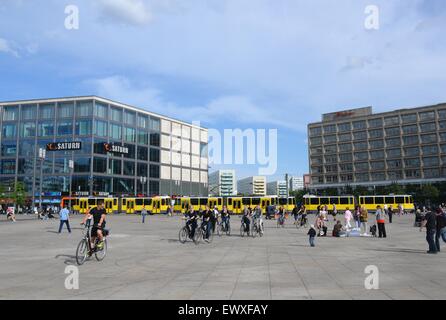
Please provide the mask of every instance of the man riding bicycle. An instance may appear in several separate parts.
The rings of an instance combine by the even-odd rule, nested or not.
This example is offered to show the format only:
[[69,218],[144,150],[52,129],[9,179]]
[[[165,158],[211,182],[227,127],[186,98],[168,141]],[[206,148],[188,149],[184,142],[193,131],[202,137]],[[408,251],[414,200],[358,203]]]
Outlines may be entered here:
[[206,209],[203,211],[202,216],[202,221],[201,228],[206,231],[205,233],[205,237],[204,241],[209,242],[209,239],[212,226],[211,222],[211,218],[213,213],[210,209],[209,206],[206,206]]
[[[93,221],[93,225],[91,231],[91,243],[94,244],[97,237],[99,240],[97,246],[98,250],[103,248],[103,241],[104,237],[103,234],[103,230],[106,224],[105,217],[106,219],[106,211],[104,207],[104,203],[103,200],[98,200],[97,206],[88,211],[81,224],[84,225],[88,220],[89,224],[92,219]],[[89,248],[92,250],[94,248]]]
[[242,223],[244,223],[245,227],[245,232],[249,233],[250,231],[250,219],[251,213],[247,206],[244,206],[243,214],[242,219]]
[[228,230],[230,217],[230,214],[228,210],[226,205],[224,205],[222,210],[220,214],[221,216],[222,221],[222,225],[225,231]]
[[194,210],[192,206],[189,206],[189,208],[185,215],[185,216],[187,219],[186,223],[186,227],[189,229],[189,233],[190,239],[193,239],[195,234],[195,232],[197,225],[197,220],[198,216],[196,212]]
[[258,204],[254,209],[252,217],[253,219],[253,226],[256,225],[260,228],[262,228],[263,221],[262,220],[262,210]]
[[298,213],[298,215],[300,219],[300,226],[302,226],[306,225],[307,221],[307,210],[305,206],[303,204]]

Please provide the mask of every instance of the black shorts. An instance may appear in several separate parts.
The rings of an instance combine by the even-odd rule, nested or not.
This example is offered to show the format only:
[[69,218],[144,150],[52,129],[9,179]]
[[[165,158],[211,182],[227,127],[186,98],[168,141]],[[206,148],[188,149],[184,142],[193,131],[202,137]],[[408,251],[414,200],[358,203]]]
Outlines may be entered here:
[[98,236],[97,231],[99,230],[103,230],[105,227],[105,223],[103,223],[101,227],[93,226],[91,230],[91,237],[96,237]]

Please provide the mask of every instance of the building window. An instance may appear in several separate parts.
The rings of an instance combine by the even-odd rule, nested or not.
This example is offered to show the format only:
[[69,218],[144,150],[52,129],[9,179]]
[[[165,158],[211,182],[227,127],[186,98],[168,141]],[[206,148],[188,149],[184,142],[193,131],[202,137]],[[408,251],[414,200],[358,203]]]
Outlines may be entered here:
[[354,154],[355,160],[355,161],[368,160],[368,152],[357,152]]
[[339,161],[342,162],[349,162],[353,160],[352,154],[350,153],[346,153],[348,154],[340,154],[339,157]]
[[353,166],[350,162],[349,164],[340,164],[339,167],[341,172],[346,172],[351,171],[353,170]]
[[379,172],[375,173],[372,173],[371,176],[371,180],[374,181],[381,181],[386,180],[385,177],[385,173],[383,172]]
[[34,122],[26,122],[21,124],[21,137],[34,137],[36,134],[36,126]]
[[379,149],[384,148],[384,141],[382,140],[374,140],[376,141],[371,141],[369,142],[370,146],[370,148],[375,149]]
[[441,119],[446,119],[446,109],[441,109],[443,110],[438,110],[438,117]]
[[423,155],[431,155],[438,154],[438,147],[435,145],[431,145],[433,146],[423,146],[422,149]]
[[321,145],[322,143],[322,138],[320,137],[313,137],[315,138],[310,138],[310,143],[312,146],[315,145]]
[[5,159],[1,161],[1,173],[4,174],[15,174],[16,168],[16,161],[14,160],[5,160]]
[[437,157],[423,157],[423,162],[424,166],[428,167],[429,166],[439,166],[439,158]]
[[135,125],[136,121],[136,114],[134,112],[126,110],[124,110],[124,123],[130,125]]
[[37,115],[37,106],[35,105],[24,105],[23,107],[22,105],[21,115],[21,119],[24,120],[32,120],[36,119]]
[[339,144],[339,151],[342,152],[352,151],[352,146],[349,142],[348,144]]
[[125,161],[124,162],[124,175],[130,176],[134,176],[135,174],[135,162]]
[[324,147],[325,153],[336,153],[337,151],[337,146],[335,145],[328,145]]
[[366,150],[368,149],[368,145],[367,142],[359,142],[354,143],[354,149],[357,150]]
[[419,144],[419,140],[418,136],[405,136],[404,135],[403,140],[404,145],[412,145]]
[[347,141],[351,141],[351,134],[342,134],[338,136],[339,141],[343,142]]
[[151,180],[149,182],[149,190],[151,195],[158,195],[160,193],[159,186],[159,181],[155,181]]
[[401,168],[402,166],[402,161],[400,160],[391,160],[387,161],[387,164],[388,168],[394,169],[397,168]]
[[63,174],[68,173],[70,172],[69,163],[69,159],[65,158],[55,158],[54,173],[59,174]]
[[93,164],[93,171],[97,173],[106,173],[107,171],[107,159],[105,158],[94,157]]
[[148,145],[149,136],[148,132],[146,132],[142,130],[138,130],[137,133],[138,140],[138,144],[141,144]]
[[150,161],[153,162],[158,162],[159,164],[160,160],[160,150],[158,149],[151,148],[150,151]]
[[324,136],[324,142],[327,143],[335,143],[337,140],[336,135],[330,135],[328,136]]
[[381,138],[383,137],[383,133],[382,129],[377,129],[375,130],[369,130],[369,137],[372,139],[377,138]]
[[327,125],[322,128],[324,128],[324,132],[325,134],[330,133],[335,133],[336,131],[336,125]]
[[310,135],[311,136],[317,136],[322,134],[322,128],[320,127],[313,127],[315,128],[311,128],[309,129]]
[[431,120],[435,119],[435,113],[434,111],[431,111],[427,112],[423,112],[419,114],[420,120],[420,121],[424,121]]
[[7,142],[3,141],[1,145],[1,155],[4,157],[12,157],[16,155],[17,151],[17,145],[15,141]]
[[160,167],[159,165],[155,165],[151,164],[150,166],[149,173],[150,178],[159,178],[160,176]]
[[17,128],[16,124],[3,124],[3,138],[16,138],[16,134]]
[[131,159],[135,159],[136,153],[136,149],[135,145],[128,144],[124,144],[125,148],[126,146],[128,150],[128,153],[123,155],[125,156],[123,157]]
[[55,108],[54,104],[47,104],[45,105],[40,105],[39,110],[39,118],[42,119],[53,119],[55,115]]
[[60,135],[71,135],[73,131],[73,125],[72,121],[62,121],[58,123],[57,134]]
[[395,136],[400,135],[400,128],[398,127],[394,127],[396,128],[387,128],[385,129],[386,135],[387,136]]
[[158,133],[151,133],[150,136],[150,145],[153,146],[159,147],[160,145],[160,134]]
[[115,140],[121,140],[122,136],[122,129],[121,125],[111,124],[110,125],[110,138],[111,138]]
[[437,141],[437,135],[435,134],[429,134],[425,135],[421,135],[421,139],[422,143],[436,143]]
[[351,131],[351,124],[349,123],[341,123],[343,124],[338,124],[338,128],[339,132],[346,132]]
[[93,102],[91,101],[80,101],[82,102],[78,102],[76,108],[76,117],[88,117],[92,116],[93,106]]
[[418,131],[418,126],[416,125],[409,125],[401,127],[403,128],[403,134],[417,134],[419,130]]
[[354,132],[353,135],[354,140],[366,140],[367,138],[367,133],[366,131],[363,131],[359,132]]
[[74,109],[74,103],[70,102],[66,103],[59,103],[58,106],[57,110],[58,118],[72,118],[74,113],[73,111]]
[[94,132],[95,130],[95,135],[101,137],[107,137],[107,122],[98,120],[95,120],[95,127]]
[[360,182],[364,182],[369,181],[369,174],[367,173],[362,173],[354,175],[356,176],[356,181]]
[[148,175],[148,165],[144,163],[138,163],[137,166],[137,173],[138,177],[147,177]]
[[407,178],[420,178],[421,176],[420,170],[405,170],[406,179]]
[[423,170],[424,174],[424,178],[438,178],[440,176],[440,172],[439,169],[425,169]]
[[40,121],[38,130],[39,136],[43,137],[47,137],[55,135],[54,134],[54,123],[52,122],[41,122]]
[[120,175],[122,174],[122,161],[118,159],[109,159],[109,165],[108,172],[109,174]]
[[368,120],[369,126],[371,128],[373,128],[382,127],[383,123],[383,120],[380,118],[376,118],[378,119],[372,119]]
[[94,109],[94,116],[100,118],[107,119],[108,113],[108,105],[100,103],[101,102],[95,102]]
[[138,115],[138,127],[146,129],[149,129],[149,119],[147,115],[139,114]]
[[441,153],[446,153],[446,144],[442,144],[440,145],[441,151]]
[[111,120],[117,122],[121,123],[122,121],[122,109],[114,107],[111,107]]
[[417,121],[417,114],[413,113],[415,114],[406,114],[401,116],[403,124],[404,123],[412,123]]
[[375,160],[378,159],[383,159],[384,157],[384,151],[371,151],[370,154],[370,158]]
[[379,161],[375,162],[371,162],[370,165],[372,170],[381,170],[385,169],[385,162],[383,161]]
[[384,121],[385,121],[385,125],[387,126],[394,125],[399,125],[399,117],[397,116],[394,116],[390,117],[386,117]]
[[140,160],[147,161],[148,159],[148,147],[138,146],[137,151],[138,149],[137,155],[137,159]]
[[357,121],[353,122],[353,127],[355,130],[360,129],[366,129],[367,127],[366,121],[365,120],[363,121]]
[[409,148],[405,148],[404,150],[405,156],[416,156],[420,155],[420,151],[419,147],[411,147]]
[[83,158],[75,158],[74,161],[74,172],[89,172],[90,170],[90,166],[91,158],[85,157]]
[[126,127],[124,127],[124,140],[128,142],[136,142],[136,133],[135,129]]
[[3,121],[17,121],[18,119],[19,110],[17,106],[5,106],[3,112]]
[[389,149],[391,150],[387,150],[387,156],[392,158],[393,157],[400,157],[401,155],[401,149]]
[[399,138],[389,138],[391,139],[386,139],[386,143],[387,147],[391,147],[400,146],[401,144],[401,139]]
[[160,119],[151,117],[150,120],[150,129],[154,131],[160,131]]
[[90,120],[83,120],[79,121],[76,121],[76,126],[75,124],[76,130],[76,135],[91,135],[92,133],[92,121]]
[[415,158],[413,159],[405,159],[405,166],[408,167],[420,167],[421,163],[419,158]]
[[34,140],[22,139],[19,144],[19,156],[28,158],[32,160],[35,156],[35,142]]
[[420,131],[424,133],[425,132],[426,132],[436,131],[436,124],[433,122],[429,123],[424,123],[420,124]]
[[329,155],[331,156],[327,156],[323,157],[325,158],[325,163],[337,163],[338,161],[338,159],[336,155]]
[[355,170],[360,171],[365,171],[369,170],[369,164],[366,162],[362,162],[364,163],[355,163]]

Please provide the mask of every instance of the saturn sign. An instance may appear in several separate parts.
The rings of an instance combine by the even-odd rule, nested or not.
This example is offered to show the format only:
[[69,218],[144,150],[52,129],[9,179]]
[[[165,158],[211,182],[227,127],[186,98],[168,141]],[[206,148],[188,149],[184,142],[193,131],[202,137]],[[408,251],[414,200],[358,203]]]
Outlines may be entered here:
[[54,143],[48,143],[46,146],[46,150],[49,151],[66,151],[77,150],[81,150],[82,146],[82,143],[80,142],[56,142]]

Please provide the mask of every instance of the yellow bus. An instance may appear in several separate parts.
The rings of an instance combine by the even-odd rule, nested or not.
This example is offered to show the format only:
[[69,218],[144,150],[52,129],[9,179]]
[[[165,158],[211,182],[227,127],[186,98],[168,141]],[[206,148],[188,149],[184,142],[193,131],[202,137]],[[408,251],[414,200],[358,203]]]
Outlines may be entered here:
[[355,196],[321,196],[305,195],[303,201],[304,204],[308,212],[317,212],[318,206],[327,206],[328,211],[332,211],[335,204],[337,210],[346,210],[347,208],[354,209],[355,203]]
[[359,196],[359,205],[364,205],[368,211],[375,211],[378,205],[384,208],[385,204],[388,207],[392,206],[392,210],[397,211],[400,204],[404,210],[411,211],[415,209],[414,206],[413,199],[411,195],[374,195],[372,196]]

